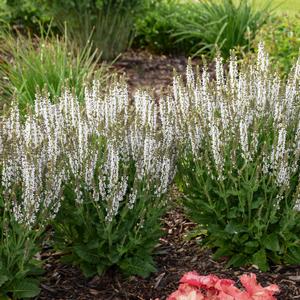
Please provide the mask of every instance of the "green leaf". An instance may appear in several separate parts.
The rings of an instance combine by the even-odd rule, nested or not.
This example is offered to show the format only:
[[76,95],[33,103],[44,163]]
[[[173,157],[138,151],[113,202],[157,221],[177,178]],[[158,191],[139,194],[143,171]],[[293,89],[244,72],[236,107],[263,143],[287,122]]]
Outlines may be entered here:
[[247,264],[248,261],[246,256],[242,254],[236,254],[231,257],[231,258],[227,263],[227,267],[233,266],[235,267],[239,267],[239,266]]
[[261,249],[252,256],[252,263],[258,266],[261,271],[268,271],[269,267],[267,261],[266,253],[265,249]]
[[7,277],[9,276],[4,275],[0,275],[0,287],[6,282],[7,282],[9,278]]
[[285,261],[290,264],[299,264],[300,262],[300,248],[299,246],[297,247],[292,247],[289,249],[287,254],[285,258]]
[[273,233],[269,235],[264,239],[263,238],[263,242],[264,244],[266,249],[276,252],[280,251],[280,246],[278,238],[278,235],[275,233]]
[[241,232],[245,232],[246,231],[244,227],[241,225],[232,223],[228,223],[225,228],[225,231],[230,234],[237,234]]
[[12,291],[14,295],[14,297],[19,298],[31,298],[36,296],[40,293],[40,289],[37,281],[35,280],[29,279],[25,279],[21,281],[20,281],[15,284],[13,289]]
[[74,251],[82,260],[87,262],[90,263],[97,263],[99,260],[99,255],[96,254],[96,253],[91,250],[87,249],[86,245],[83,245],[79,246],[74,246]]
[[93,276],[97,273],[96,269],[96,265],[93,265],[88,263],[82,262],[80,265],[80,267],[84,275],[84,276],[88,278]]

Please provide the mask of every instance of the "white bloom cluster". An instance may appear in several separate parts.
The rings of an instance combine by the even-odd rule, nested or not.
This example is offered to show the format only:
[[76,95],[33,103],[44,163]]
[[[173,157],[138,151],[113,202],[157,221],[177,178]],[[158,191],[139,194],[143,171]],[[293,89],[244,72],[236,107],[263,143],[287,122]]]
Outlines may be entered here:
[[[238,169],[249,163],[257,165],[257,172],[262,172],[262,176],[269,176],[282,192],[288,189],[292,177],[299,176],[300,148],[300,109],[299,105],[300,97],[299,91],[300,75],[300,60],[298,60],[286,82],[282,81],[270,68],[268,56],[265,52],[261,43],[258,50],[257,61],[251,65],[244,65],[240,68],[233,53],[228,64],[224,66],[220,57],[215,59],[215,80],[210,79],[205,65],[200,76],[194,76],[191,66],[187,67],[186,84],[178,77],[174,78],[173,91],[173,99],[161,102],[166,112],[162,124],[167,136],[172,132],[176,132],[177,143],[184,143],[183,147],[188,148],[194,159],[204,164],[212,177],[222,181],[233,172],[241,173]],[[230,167],[226,167],[226,160]]]
[[37,94],[34,111],[22,121],[17,105],[13,105],[9,114],[1,119],[0,145],[1,157],[0,163],[1,177],[1,184],[5,201],[17,220],[30,226],[36,223],[39,215],[47,213],[52,217],[57,213],[65,185],[72,186],[76,196],[76,201],[80,206],[89,192],[95,203],[104,202],[107,212],[106,220],[110,221],[118,214],[120,203],[125,201],[131,209],[137,200],[139,183],[146,182],[144,188],[157,197],[166,192],[175,172],[174,161],[173,136],[163,139],[165,133],[157,125],[164,119],[156,102],[146,92],[137,92],[132,105],[128,97],[127,86],[123,83],[114,83],[107,93],[102,93],[98,82],[94,82],[90,88],[86,88],[84,101],[81,105],[67,88],[54,105],[45,94]]

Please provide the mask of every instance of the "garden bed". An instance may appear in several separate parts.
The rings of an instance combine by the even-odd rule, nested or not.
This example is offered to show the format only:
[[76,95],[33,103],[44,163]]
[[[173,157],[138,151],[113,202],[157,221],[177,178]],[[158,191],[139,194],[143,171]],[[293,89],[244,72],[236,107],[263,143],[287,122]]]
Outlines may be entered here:
[[[226,261],[214,261],[210,251],[199,247],[198,243],[202,236],[188,239],[188,233],[195,225],[186,218],[180,208],[175,208],[168,213],[163,220],[163,228],[165,235],[161,238],[156,250],[155,258],[157,271],[146,279],[134,276],[127,278],[123,277],[117,270],[111,270],[101,277],[97,276],[87,279],[82,274],[79,269],[59,263],[60,253],[45,251],[42,256],[46,261],[46,276],[41,286],[42,292],[37,299],[41,300],[52,299],[90,299],[121,300],[129,299],[136,300],[165,299],[173,291],[177,289],[179,280],[184,273],[194,270],[203,275],[214,274],[222,278],[231,278],[236,281],[240,275],[251,272],[256,274],[259,282],[264,286],[277,283],[281,291],[277,298],[284,300],[300,299],[300,266],[273,266],[269,272],[261,272],[255,266],[236,268],[225,268]],[[174,68],[180,74],[184,74],[187,62],[187,58],[154,55],[144,51],[129,51],[122,56],[113,67],[119,73],[124,74],[129,85],[131,94],[138,87],[151,88],[155,95],[163,92],[162,88],[172,83]],[[192,63],[199,64],[199,60]]]
[[59,262],[59,253],[45,252],[42,256],[47,260],[46,267],[46,275],[44,280],[41,285],[42,291],[40,295],[36,300],[57,299],[63,300],[68,299],[89,300],[87,299],[120,300],[147,300],[159,298],[160,300],[164,300],[173,291],[177,289],[179,280],[184,273],[195,269],[200,274],[215,274],[222,278],[231,278],[236,281],[239,276],[245,273],[251,272],[256,274],[259,282],[264,286],[274,283],[278,285],[281,291],[277,298],[279,300],[285,300],[300,299],[300,266],[277,266],[272,268],[270,272],[264,273],[253,267],[245,268],[225,268],[225,261],[221,262],[217,262],[212,259],[210,250],[201,250],[197,242],[201,237],[195,238],[189,241],[187,238],[187,232],[195,226],[188,220],[187,220],[179,209],[174,209],[163,219],[165,236],[160,239],[160,243],[157,248],[157,254],[155,258],[157,268],[157,272],[153,274],[147,279],[136,277],[124,278],[116,270],[111,270],[101,277],[96,276],[90,279],[85,279],[80,270],[70,266],[64,265]]

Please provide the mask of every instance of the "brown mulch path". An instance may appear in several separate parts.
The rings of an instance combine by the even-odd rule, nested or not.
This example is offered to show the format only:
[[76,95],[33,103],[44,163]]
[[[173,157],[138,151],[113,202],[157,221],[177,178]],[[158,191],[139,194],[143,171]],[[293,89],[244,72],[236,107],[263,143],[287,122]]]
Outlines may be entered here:
[[197,243],[197,238],[190,240],[187,239],[187,232],[194,227],[193,223],[189,222],[178,208],[168,214],[164,220],[164,226],[165,236],[161,239],[156,251],[155,259],[158,271],[146,279],[133,276],[129,278],[122,277],[116,270],[112,270],[101,277],[97,276],[90,279],[85,279],[79,270],[73,267],[61,264],[56,256],[50,256],[46,265],[46,275],[44,280],[41,285],[42,291],[40,295],[36,300],[44,300],[48,299],[59,300],[73,299],[84,300],[152,300],[157,298],[164,300],[173,291],[177,289],[179,280],[184,273],[195,269],[200,275],[214,274],[222,278],[231,278],[236,281],[240,275],[250,272],[256,273],[258,280],[263,286],[275,283],[280,286],[281,292],[277,296],[277,300],[285,300],[300,299],[300,266],[279,267],[274,267],[270,272],[266,273],[261,272],[254,267],[246,268],[225,269],[225,262],[217,262],[212,259],[210,251],[201,249]]
[[[72,266],[64,265],[59,262],[59,255],[49,252],[44,253],[46,274],[41,285],[42,291],[37,300],[65,300],[69,299],[86,300],[152,300],[157,298],[164,300],[173,291],[177,289],[179,280],[185,272],[194,270],[203,275],[214,274],[224,278],[230,278],[237,280],[241,274],[251,272],[256,273],[258,280],[263,286],[273,283],[278,284],[281,290],[276,299],[283,300],[300,299],[300,266],[292,266],[286,267],[282,266],[274,267],[269,273],[263,273],[253,267],[245,268],[225,269],[225,262],[217,262],[212,259],[210,251],[201,249],[197,243],[197,239],[187,240],[187,232],[195,226],[186,219],[179,209],[174,209],[163,219],[165,235],[160,241],[156,251],[155,259],[158,271],[146,279],[136,277],[124,278],[115,270],[111,270],[101,277],[97,276],[90,279],[84,278],[80,271]],[[154,55],[144,51],[128,51],[112,66],[120,75],[124,72],[131,92],[138,87],[150,88],[156,97],[164,92],[164,88],[172,83],[173,71],[174,67],[180,75],[185,73],[187,59],[183,57],[171,57]],[[197,60],[194,64],[200,63]]]

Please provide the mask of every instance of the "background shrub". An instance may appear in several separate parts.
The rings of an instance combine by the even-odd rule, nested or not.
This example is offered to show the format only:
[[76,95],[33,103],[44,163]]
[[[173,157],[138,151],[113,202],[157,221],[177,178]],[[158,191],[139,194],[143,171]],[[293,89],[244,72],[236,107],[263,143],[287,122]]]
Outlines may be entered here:
[[274,17],[268,22],[262,28],[258,33],[254,42],[255,49],[260,41],[264,41],[266,49],[270,56],[271,64],[282,76],[286,77],[299,55],[300,43],[300,19],[296,16],[292,17],[288,16],[282,16],[278,17]]
[[172,34],[176,33],[180,25],[189,19],[193,20],[199,17],[200,10],[196,10],[200,7],[194,3],[187,2],[187,3],[174,0],[168,1],[158,1],[150,6],[145,10],[144,14],[137,18],[135,25],[136,31],[136,35],[134,41],[134,47],[146,47],[153,51],[160,53],[176,53],[187,54],[189,50],[194,44],[194,40],[186,40],[176,43],[176,39]]

